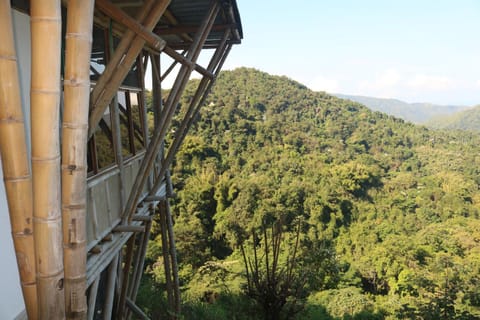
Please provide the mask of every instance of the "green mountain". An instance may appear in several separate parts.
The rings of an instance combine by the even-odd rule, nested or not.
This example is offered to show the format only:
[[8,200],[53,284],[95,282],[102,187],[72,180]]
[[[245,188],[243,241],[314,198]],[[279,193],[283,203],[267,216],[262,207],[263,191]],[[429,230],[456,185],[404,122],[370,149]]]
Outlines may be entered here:
[[452,129],[472,131],[480,131],[480,106],[477,106],[470,109],[458,112],[449,116],[441,116],[435,117],[426,123],[426,125],[433,128],[448,129]]
[[[379,112],[374,112],[359,103],[312,91],[303,85],[284,77],[273,76],[253,69],[242,68],[221,73],[200,115],[178,154],[172,174],[177,196],[172,200],[184,319],[285,319],[368,319],[480,319],[480,150],[478,134],[453,131],[434,131]],[[147,275],[141,289],[139,303],[153,317],[167,317],[161,238],[157,221],[152,230],[153,239],[147,253]],[[193,80],[182,99],[177,118],[183,115],[199,80]]]
[[424,123],[437,116],[447,116],[468,108],[465,106],[443,105],[438,105],[427,103],[409,103],[395,99],[389,99],[350,95],[336,94],[337,97],[354,101],[362,104],[374,111],[379,111],[418,124]]

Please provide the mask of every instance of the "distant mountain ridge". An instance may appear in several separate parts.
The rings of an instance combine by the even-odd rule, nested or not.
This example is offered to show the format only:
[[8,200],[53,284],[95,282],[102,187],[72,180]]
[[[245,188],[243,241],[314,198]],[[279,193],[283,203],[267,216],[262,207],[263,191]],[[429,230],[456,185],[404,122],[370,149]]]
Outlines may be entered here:
[[464,110],[448,116],[438,116],[433,118],[426,123],[426,125],[433,128],[442,129],[447,129],[471,131],[480,131],[480,104],[470,109]]
[[360,103],[372,110],[382,112],[414,123],[421,124],[425,123],[439,116],[447,116],[464,110],[470,107],[466,106],[446,105],[439,105],[427,103],[409,103],[396,99],[390,99],[362,96],[339,94],[333,94],[339,98],[346,99]]

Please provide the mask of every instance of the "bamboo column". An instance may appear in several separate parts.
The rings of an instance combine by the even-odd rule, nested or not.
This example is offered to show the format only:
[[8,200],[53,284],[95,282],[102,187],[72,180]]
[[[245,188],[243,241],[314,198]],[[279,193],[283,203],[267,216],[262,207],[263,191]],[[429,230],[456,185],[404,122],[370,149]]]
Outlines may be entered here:
[[60,184],[59,120],[61,45],[61,5],[60,0],[30,1],[32,58],[31,73],[31,119],[32,141],[32,160],[34,232],[37,276],[37,294],[40,319],[65,319],[64,287],[63,282],[64,273],[63,266]]
[[[130,37],[130,33],[127,32],[128,37],[124,37],[115,52],[95,87],[92,92],[91,113],[89,121],[90,129],[89,136],[93,133],[108,104],[116,93],[119,86],[127,75],[136,59],[145,45],[145,39],[138,35]],[[143,21],[145,29],[151,31],[158,22],[165,11],[171,0],[157,1]]]
[[[160,187],[166,172],[170,166],[179,147],[182,143],[188,131],[200,109],[207,95],[214,83],[215,78],[209,79],[208,77],[204,76],[201,81],[182,121],[179,128],[176,133],[173,141],[167,153],[167,156],[162,160],[159,172],[156,177],[154,186],[151,189],[149,195],[154,195]],[[222,41],[212,57],[207,69],[208,72],[213,73],[216,69],[217,75],[221,68],[221,66],[226,58],[225,51],[226,53],[226,43],[230,32],[228,29],[224,34]],[[216,67],[220,65],[220,69]]]
[[11,14],[10,0],[0,0],[0,31],[2,35],[2,44],[0,48],[0,148],[4,177],[4,181],[9,209],[11,228],[20,278],[28,319],[37,319],[36,275],[32,215],[32,183],[27,151],[25,128],[21,102],[20,88]]
[[94,0],[68,0],[65,63],[64,92],[65,97],[62,130],[62,201],[63,239],[64,268],[65,276],[65,306],[67,319],[85,319],[87,315],[86,286],[86,263],[87,259],[86,244],[86,206],[87,198],[86,194],[87,164],[86,148],[87,144],[89,104],[90,90],[90,56],[92,41],[92,35]]
[[[172,119],[179,100],[193,70],[193,65],[183,65],[178,74],[175,82],[168,97],[162,116],[156,128],[151,141],[147,149],[134,183],[123,214],[123,219],[127,218],[128,222],[130,221],[138,202],[143,187],[153,165],[154,161],[166,134],[169,125]],[[213,25],[215,19],[220,9],[218,1],[213,1],[212,5],[208,13],[203,20],[199,30],[196,35],[190,51],[187,55],[187,59],[194,63],[196,62],[205,41]]]

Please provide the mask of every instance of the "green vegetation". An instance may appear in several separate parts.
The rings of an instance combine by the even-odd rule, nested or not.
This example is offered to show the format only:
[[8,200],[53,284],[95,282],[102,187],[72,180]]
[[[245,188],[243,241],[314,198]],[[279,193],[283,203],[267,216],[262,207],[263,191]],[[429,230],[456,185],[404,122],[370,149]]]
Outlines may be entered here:
[[454,129],[470,131],[480,131],[480,106],[476,106],[476,107],[459,112],[456,113],[450,116],[435,117],[428,122],[427,125],[433,128]]
[[[251,69],[242,68],[222,73],[201,114],[178,154],[172,174],[178,196],[172,200],[183,298],[183,315],[185,319],[268,319],[264,312],[268,304],[258,288],[265,287],[285,305],[278,317],[304,319],[480,319],[480,147],[478,134],[430,130],[378,112],[373,112],[357,103],[310,91],[304,86],[284,77],[276,77]],[[148,265],[138,303],[154,318],[166,314],[160,235],[153,239],[147,255]],[[265,232],[264,227],[273,225],[280,231]]]

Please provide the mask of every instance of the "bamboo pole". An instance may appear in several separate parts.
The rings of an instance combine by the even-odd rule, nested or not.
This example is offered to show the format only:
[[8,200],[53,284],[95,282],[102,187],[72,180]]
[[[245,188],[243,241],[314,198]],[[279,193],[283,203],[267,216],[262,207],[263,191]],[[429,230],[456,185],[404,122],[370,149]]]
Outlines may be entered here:
[[[179,72],[176,80],[169,96],[161,118],[156,128],[151,141],[143,159],[129,197],[122,217],[130,220],[134,212],[143,187],[153,165],[156,154],[157,154],[167,132],[168,125],[171,121],[182,93],[189,79],[190,75],[194,67],[183,65]],[[192,45],[192,50],[187,54],[187,58],[192,62],[196,62],[205,41],[208,35],[216,17],[220,9],[217,1],[214,1],[208,13],[203,20],[201,29],[197,34]]]
[[107,270],[107,275],[108,275],[106,287],[106,297],[104,305],[104,320],[111,320],[112,318],[111,316],[113,312],[113,306],[115,294],[115,289],[116,279],[118,267],[118,263],[119,261],[118,256],[115,256],[110,263]]
[[[134,35],[126,48],[122,48],[123,39],[101,77],[92,92],[91,113],[89,121],[90,129],[90,136],[104,113],[106,107],[116,92],[119,86],[126,77],[137,57],[145,45],[145,40],[138,35]],[[144,27],[151,31],[157,23],[170,3],[170,0],[157,1],[144,20]]]
[[[162,160],[159,172],[155,180],[155,183],[149,194],[150,196],[156,194],[156,193],[160,187],[166,172],[170,166],[179,147],[182,143],[188,131],[200,109],[214,82],[215,77],[211,78],[204,76],[201,81],[182,121],[180,127],[177,131],[173,142],[168,150],[166,158],[162,159]],[[226,58],[224,54],[227,40],[230,33],[231,32],[227,30],[223,36],[221,44],[212,57],[207,68],[208,72],[213,73],[216,69],[217,75],[221,68],[217,68],[218,64],[223,64]]]
[[86,278],[86,262],[87,258],[86,245],[86,207],[87,203],[86,190],[87,167],[86,154],[90,89],[90,56],[92,41],[92,35],[94,0],[68,0],[65,64],[64,91],[64,106],[62,132],[62,206],[64,269],[65,277],[65,306],[67,319],[85,319],[87,315]]
[[93,320],[94,319],[95,311],[96,300],[98,291],[98,288],[100,280],[100,276],[97,276],[92,285],[91,285],[89,290],[88,307],[87,319],[89,320]]
[[158,205],[159,212],[160,216],[160,228],[162,243],[162,251],[164,267],[166,284],[167,296],[168,306],[173,310],[175,309],[173,289],[172,281],[171,268],[171,258],[169,254],[169,247],[167,226],[166,211],[165,205],[165,201],[161,201]]
[[11,14],[10,0],[0,0],[0,31],[2,35],[2,44],[0,48],[0,148],[5,186],[9,210],[12,235],[13,239],[23,295],[27,313],[29,319],[37,319],[36,274],[32,214],[32,183],[26,142],[25,125],[22,110],[20,88]]
[[63,281],[64,273],[62,243],[62,236],[60,176],[59,123],[61,45],[61,5],[60,0],[45,0],[43,1],[30,1],[32,58],[31,73],[31,119],[32,141],[32,160],[34,233],[37,275],[37,291],[39,314],[39,319],[65,319],[64,285]]
[[125,253],[126,259],[123,268],[123,275],[121,283],[121,289],[120,294],[118,299],[119,299],[116,312],[116,319],[123,319],[125,307],[125,302],[127,290],[129,284],[130,276],[129,278],[131,264],[132,264],[135,240],[135,235],[133,234],[128,241],[126,251],[126,255]]
[[121,9],[116,6],[107,0],[96,0],[96,6],[107,15],[113,18],[117,21],[125,26],[130,30],[132,30],[154,48],[160,52],[165,44],[165,41],[158,36],[143,26],[136,20],[127,14]]

